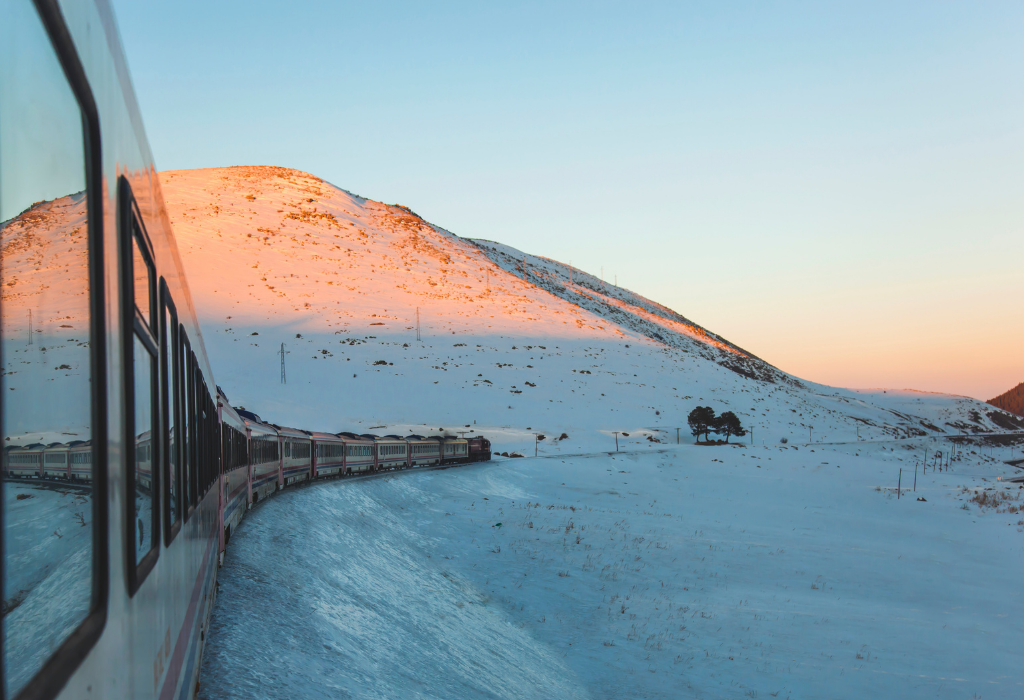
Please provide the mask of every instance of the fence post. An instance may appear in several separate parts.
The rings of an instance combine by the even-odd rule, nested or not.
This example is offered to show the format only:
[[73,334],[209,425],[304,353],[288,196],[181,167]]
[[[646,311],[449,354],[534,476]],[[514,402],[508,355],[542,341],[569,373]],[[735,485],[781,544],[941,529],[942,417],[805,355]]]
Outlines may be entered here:
[[902,469],[900,468],[898,483],[898,491],[897,495],[899,501],[900,498],[901,490],[901,485]]

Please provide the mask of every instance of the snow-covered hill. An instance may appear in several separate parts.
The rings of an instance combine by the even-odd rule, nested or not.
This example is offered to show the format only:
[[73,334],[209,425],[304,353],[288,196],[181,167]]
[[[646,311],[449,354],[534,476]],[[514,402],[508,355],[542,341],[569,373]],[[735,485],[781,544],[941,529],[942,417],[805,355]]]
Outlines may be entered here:
[[[668,308],[557,262],[532,256],[493,242],[461,238],[427,222],[407,208],[364,199],[303,172],[274,167],[238,167],[161,173],[162,188],[217,379],[235,404],[251,407],[273,422],[331,431],[361,427],[400,432],[483,430],[502,448],[533,449],[533,433],[570,438],[540,445],[553,452],[612,444],[615,430],[644,445],[672,441],[694,405],[703,404],[738,413],[757,443],[833,441],[1000,430],[1009,425],[1006,415],[974,399],[903,391],[849,391],[795,379]],[[285,343],[287,384],[280,383],[281,343]]]

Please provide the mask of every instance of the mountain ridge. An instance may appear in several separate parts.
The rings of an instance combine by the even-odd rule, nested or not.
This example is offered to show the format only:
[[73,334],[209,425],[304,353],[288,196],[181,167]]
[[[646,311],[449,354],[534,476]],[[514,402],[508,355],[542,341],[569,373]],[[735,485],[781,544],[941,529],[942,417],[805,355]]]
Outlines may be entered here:
[[996,397],[986,401],[991,405],[1024,418],[1024,382],[1021,383]]

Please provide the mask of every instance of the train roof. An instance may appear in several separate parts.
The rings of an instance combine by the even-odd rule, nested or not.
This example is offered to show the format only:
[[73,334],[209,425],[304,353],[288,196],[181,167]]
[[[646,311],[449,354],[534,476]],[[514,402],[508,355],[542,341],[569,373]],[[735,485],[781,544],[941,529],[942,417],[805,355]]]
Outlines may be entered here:
[[337,440],[341,439],[338,435],[329,433],[314,431],[307,431],[310,437],[317,440]]
[[276,437],[278,435],[278,431],[273,425],[246,419],[245,422],[247,427],[251,432],[272,435]]
[[257,423],[265,423],[258,415],[253,412],[238,407],[234,407],[233,410],[242,418],[247,421]]
[[275,428],[281,436],[304,438],[308,439],[310,435],[310,432],[304,430],[275,424],[270,424]]

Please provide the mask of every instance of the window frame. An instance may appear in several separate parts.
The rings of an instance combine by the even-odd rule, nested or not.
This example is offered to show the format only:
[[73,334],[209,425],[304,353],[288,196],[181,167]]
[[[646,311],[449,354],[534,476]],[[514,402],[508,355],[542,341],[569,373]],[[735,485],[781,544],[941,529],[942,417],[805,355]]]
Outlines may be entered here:
[[[87,212],[86,221],[89,283],[91,404],[92,512],[91,593],[89,611],[15,697],[19,700],[49,700],[59,693],[101,636],[107,620],[109,591],[108,502],[108,447],[106,346],[105,279],[103,236],[104,208],[101,135],[97,106],[83,66],[56,0],[34,0],[35,9],[78,106],[81,118]],[[0,581],[4,565],[3,538],[0,536]],[[6,408],[0,396],[0,413]],[[2,502],[0,498],[0,523],[3,517]],[[0,684],[0,695],[5,694],[4,684]]]
[[[149,319],[156,319],[157,295],[157,279],[153,251],[142,216],[127,179],[120,175],[118,182],[120,264],[121,270],[123,379],[124,405],[123,425],[125,504],[124,536],[126,585],[129,597],[133,597],[156,565],[160,549],[160,502],[163,444],[161,425],[161,381],[159,337],[140,315],[135,304],[134,243],[150,269],[149,284]],[[141,560],[136,563],[135,462],[136,457],[135,394],[135,339],[139,338],[150,354],[150,361],[157,366],[151,374],[151,479],[151,547]]]
[[[180,404],[180,383],[179,379],[180,369],[178,362],[179,345],[178,340],[179,329],[178,314],[165,279],[160,277],[160,306],[161,338],[160,349],[161,415],[160,425],[164,443],[162,491],[164,545],[169,547],[182,527],[182,503],[181,458],[182,448],[180,437],[182,426]],[[174,427],[179,435],[176,459],[172,459],[170,442],[171,416],[174,417]],[[176,481],[178,497],[176,507],[172,509],[170,501],[172,470]],[[168,369],[173,369],[173,377]]]

